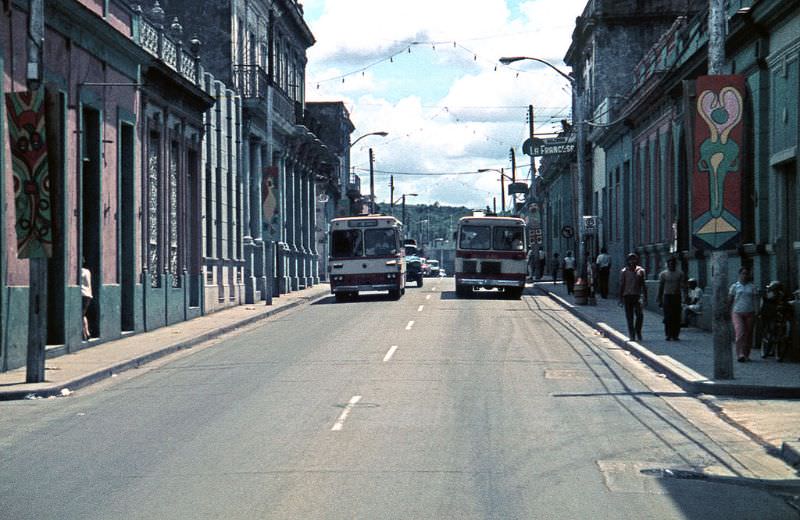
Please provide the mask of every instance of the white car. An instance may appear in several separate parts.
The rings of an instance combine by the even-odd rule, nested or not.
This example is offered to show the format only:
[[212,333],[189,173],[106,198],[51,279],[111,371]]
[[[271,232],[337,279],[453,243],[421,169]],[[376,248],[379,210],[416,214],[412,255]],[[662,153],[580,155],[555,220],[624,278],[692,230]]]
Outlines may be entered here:
[[439,261],[430,259],[427,261],[429,268],[429,276],[434,277],[440,277],[440,268]]

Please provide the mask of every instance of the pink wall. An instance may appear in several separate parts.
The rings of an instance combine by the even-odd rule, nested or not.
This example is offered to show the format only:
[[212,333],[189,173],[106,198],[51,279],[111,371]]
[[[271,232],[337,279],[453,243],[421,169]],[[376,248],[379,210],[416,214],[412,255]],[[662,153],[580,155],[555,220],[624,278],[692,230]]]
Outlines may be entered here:
[[[67,235],[68,284],[79,285],[79,260],[80,212],[78,192],[78,147],[80,142],[78,134],[78,84],[87,82],[106,83],[134,83],[136,79],[124,75],[109,64],[104,67],[100,61],[75,43],[68,47],[63,36],[47,27],[46,31],[43,66],[49,76],[62,79],[67,85],[66,171],[67,189],[65,204],[67,220],[62,228]],[[100,102],[102,110],[102,189],[103,283],[119,283],[119,274],[117,269],[118,241],[117,231],[118,223],[118,116],[120,108],[135,114],[138,109],[138,92],[133,86],[95,87],[84,86],[80,90],[92,92]],[[26,56],[24,30],[27,24],[27,15],[14,11],[12,24],[0,24],[0,34],[4,49],[4,91],[27,89],[24,79]],[[4,174],[6,238],[9,247],[5,252],[8,269],[7,281],[8,285],[28,285],[28,261],[16,259],[15,216],[9,145],[6,133],[2,132],[5,158]],[[102,2],[85,1],[84,5],[101,11]],[[139,156],[135,152],[134,172],[139,172]],[[139,194],[139,180],[138,175],[133,192]],[[137,221],[136,236],[141,234]]]

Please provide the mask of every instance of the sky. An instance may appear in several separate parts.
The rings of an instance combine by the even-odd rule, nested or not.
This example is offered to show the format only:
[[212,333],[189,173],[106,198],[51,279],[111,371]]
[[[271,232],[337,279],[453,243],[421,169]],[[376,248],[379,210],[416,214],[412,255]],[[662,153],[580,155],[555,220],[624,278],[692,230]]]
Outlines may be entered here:
[[413,192],[418,196],[406,199],[407,203],[464,206],[477,209],[495,205],[500,209],[500,175],[495,172],[476,173],[480,169],[498,169],[511,176],[510,149],[515,149],[517,180],[530,180],[530,158],[522,154],[522,144],[528,136],[528,105],[534,105],[535,135],[548,138],[561,129],[561,119],[571,120],[569,83],[556,72],[534,61],[522,61],[506,66],[497,61],[502,56],[530,56],[545,60],[567,73],[571,70],[562,61],[569,47],[576,17],[582,12],[587,0],[332,0],[303,0],[304,16],[317,42],[307,51],[306,101],[343,101],[355,128],[350,142],[370,132],[388,131],[387,137],[367,136],[351,149],[351,166],[361,178],[362,194],[369,194],[369,149],[373,148],[376,201],[388,204],[390,197],[390,176],[394,175],[394,199]]

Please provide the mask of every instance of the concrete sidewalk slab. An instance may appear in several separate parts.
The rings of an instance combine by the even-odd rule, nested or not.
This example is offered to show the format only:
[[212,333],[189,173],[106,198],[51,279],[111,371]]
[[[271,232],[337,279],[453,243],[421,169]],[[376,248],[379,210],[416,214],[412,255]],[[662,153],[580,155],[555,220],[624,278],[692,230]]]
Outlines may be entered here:
[[778,362],[773,358],[761,359],[760,351],[754,350],[749,363],[734,362],[734,379],[714,379],[714,363],[713,338],[710,332],[695,328],[685,328],[681,330],[680,341],[665,341],[661,314],[649,309],[644,310],[643,341],[630,341],[625,333],[627,326],[623,310],[615,300],[598,298],[595,305],[575,305],[563,285],[550,282],[540,282],[532,286],[550,296],[583,321],[601,331],[614,342],[630,351],[654,368],[665,373],[687,392],[720,396],[728,396],[783,399],[788,398],[800,398],[800,363]]
[[62,395],[133,368],[140,366],[180,350],[187,349],[274,315],[329,296],[331,292],[327,283],[316,286],[287,294],[273,300],[273,305],[267,306],[263,302],[236,306],[190,320],[147,332],[128,335],[120,339],[101,343],[95,346],[88,342],[86,347],[76,352],[47,359],[45,363],[45,383],[26,383],[26,367],[0,373],[0,400],[39,398]]
[[759,352],[753,351],[754,362],[735,363],[733,380],[713,380],[713,339],[710,332],[691,328],[681,330],[681,341],[665,341],[661,314],[646,309],[642,342],[630,341],[620,330],[628,330],[624,313],[615,300],[598,299],[595,305],[575,305],[563,285],[550,282],[534,283],[535,289],[555,300],[580,319],[602,333],[615,344],[624,348],[656,370],[666,375],[688,393],[696,394],[724,420],[736,426],[791,466],[800,467],[800,401],[796,400],[800,395],[800,363],[779,363],[773,358],[762,360]]

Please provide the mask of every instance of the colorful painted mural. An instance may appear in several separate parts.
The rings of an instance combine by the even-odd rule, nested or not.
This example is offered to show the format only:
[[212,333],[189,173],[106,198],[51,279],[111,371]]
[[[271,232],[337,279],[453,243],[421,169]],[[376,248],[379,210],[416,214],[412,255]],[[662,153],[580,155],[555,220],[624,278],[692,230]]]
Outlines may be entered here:
[[13,163],[12,168],[16,215],[17,252],[19,258],[35,258],[50,257],[52,253],[53,231],[51,211],[50,181],[47,156],[45,110],[45,92],[43,88],[34,91],[14,92],[5,94],[10,145]]
[[280,236],[279,181],[279,172],[278,168],[273,166],[263,168],[262,185],[262,217],[263,223],[264,239],[276,241],[280,240]]
[[696,82],[697,96],[694,145],[695,149],[695,170],[692,183],[692,225],[694,246],[700,248],[725,249],[735,244],[741,230],[741,185],[743,157],[743,122],[745,82],[744,77],[735,75],[721,76],[700,76]]

